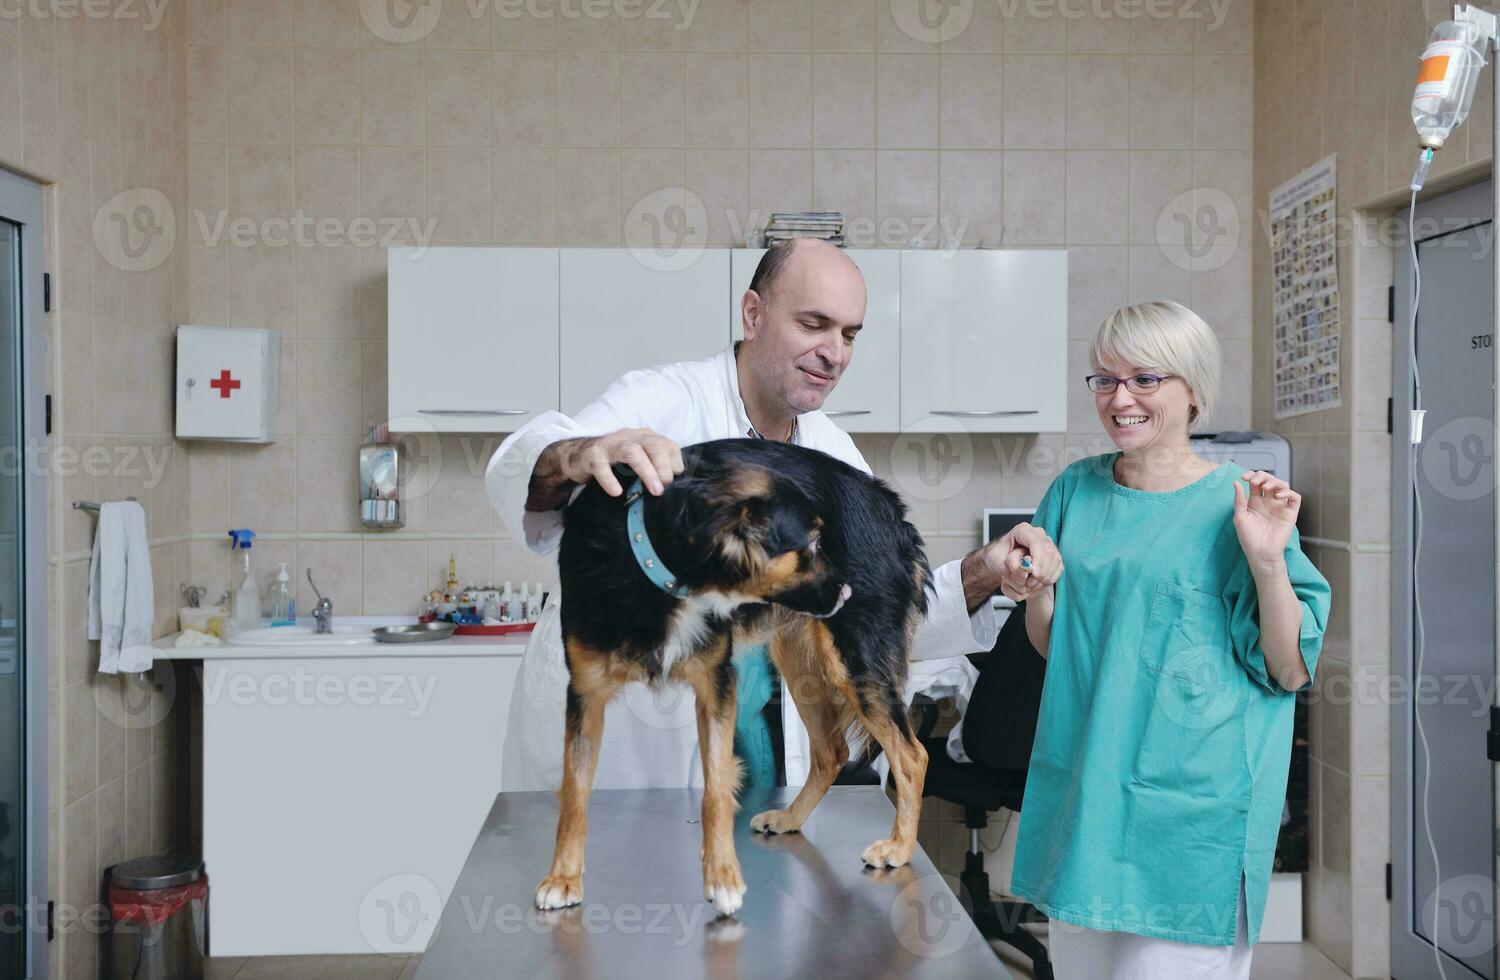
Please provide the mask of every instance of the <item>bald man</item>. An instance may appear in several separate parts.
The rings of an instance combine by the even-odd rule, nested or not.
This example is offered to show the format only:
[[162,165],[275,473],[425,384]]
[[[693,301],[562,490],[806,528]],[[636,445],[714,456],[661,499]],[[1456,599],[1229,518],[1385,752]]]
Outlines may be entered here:
[[[871,470],[852,440],[819,409],[850,365],[865,313],[866,291],[861,272],[842,250],[821,241],[802,239],[768,248],[741,302],[744,339],[707,360],[670,364],[626,373],[574,418],[546,411],[507,438],[492,457],[485,476],[490,500],[517,537],[538,553],[551,552],[562,538],[562,508],[592,479],[614,497],[624,492],[610,467],[628,464],[650,494],[659,494],[684,467],[679,447],[715,439],[749,437],[792,442],[828,453],[868,474]],[[692,693],[684,688],[631,684],[607,707],[595,784],[600,788],[702,786]],[[928,615],[913,637],[913,660],[937,660],[992,649],[999,627],[989,599],[1000,590],[1015,597],[1029,585],[1019,557],[1053,547],[1044,531],[1022,524],[1003,538],[935,569]],[[559,601],[587,601],[588,597],[554,597],[531,636],[512,704],[502,774],[504,789],[555,789],[561,780],[564,713],[568,674],[560,636]],[[766,773],[769,739],[755,724],[770,695],[765,657],[737,653],[740,721],[735,744],[755,785],[774,778],[774,756]],[[791,697],[783,690],[781,705],[786,785],[804,784],[810,759],[807,735]]]

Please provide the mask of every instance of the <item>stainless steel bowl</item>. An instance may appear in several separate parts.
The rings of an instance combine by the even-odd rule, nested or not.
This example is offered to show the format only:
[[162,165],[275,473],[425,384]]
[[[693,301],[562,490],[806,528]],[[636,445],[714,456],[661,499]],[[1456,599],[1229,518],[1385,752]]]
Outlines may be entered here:
[[456,628],[452,622],[433,622],[394,626],[378,627],[371,631],[377,642],[394,643],[430,642],[445,639],[453,635]]

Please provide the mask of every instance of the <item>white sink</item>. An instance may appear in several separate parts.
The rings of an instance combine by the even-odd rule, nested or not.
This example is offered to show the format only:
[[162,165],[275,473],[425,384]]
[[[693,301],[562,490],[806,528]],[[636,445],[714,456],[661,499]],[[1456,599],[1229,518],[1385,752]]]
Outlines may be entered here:
[[334,624],[331,633],[318,634],[313,626],[301,625],[259,628],[232,635],[226,643],[236,646],[313,646],[374,644],[374,639],[369,625],[342,625]]

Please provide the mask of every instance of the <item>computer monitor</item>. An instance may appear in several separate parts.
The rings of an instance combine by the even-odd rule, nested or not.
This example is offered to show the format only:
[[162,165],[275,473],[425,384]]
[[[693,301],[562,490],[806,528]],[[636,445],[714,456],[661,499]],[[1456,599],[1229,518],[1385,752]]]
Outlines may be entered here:
[[984,537],[983,542],[987,543],[1003,536],[1020,523],[1030,523],[1034,517],[1034,508],[985,508],[982,513],[982,528]]

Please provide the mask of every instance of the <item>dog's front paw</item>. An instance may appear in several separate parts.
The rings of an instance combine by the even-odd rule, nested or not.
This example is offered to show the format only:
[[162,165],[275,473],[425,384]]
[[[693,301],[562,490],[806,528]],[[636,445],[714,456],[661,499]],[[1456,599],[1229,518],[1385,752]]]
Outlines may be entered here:
[[761,813],[752,818],[750,824],[752,831],[776,834],[795,832],[800,829],[800,823],[796,822],[788,810],[769,810]]
[[535,906],[541,910],[554,910],[580,904],[582,896],[581,875],[571,875],[549,874],[538,886],[535,896]]
[[883,867],[901,867],[908,863],[914,848],[912,844],[905,844],[890,839],[878,840],[866,848],[862,854],[862,859],[867,866],[878,868]]
[[746,888],[737,860],[731,859],[727,861],[712,862],[704,861],[704,872],[705,898],[714,905],[717,912],[722,916],[732,915],[741,908]]

